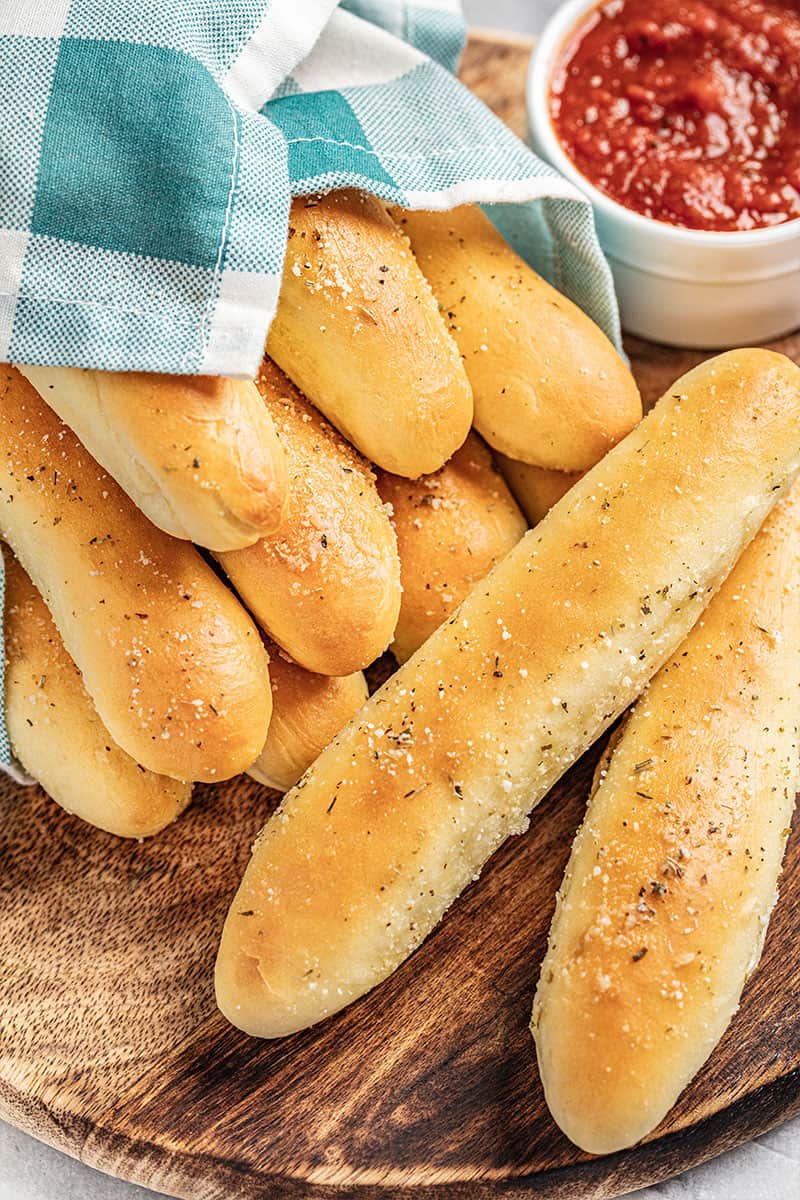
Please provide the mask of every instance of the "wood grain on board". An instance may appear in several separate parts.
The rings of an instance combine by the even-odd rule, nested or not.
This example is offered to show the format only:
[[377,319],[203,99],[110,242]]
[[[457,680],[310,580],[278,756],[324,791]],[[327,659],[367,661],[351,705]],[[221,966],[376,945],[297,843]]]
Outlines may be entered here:
[[[417,953],[383,986],[322,1026],[276,1042],[257,1042],[232,1029],[214,1009],[212,964],[224,916],[248,857],[251,841],[278,798],[244,777],[217,788],[199,786],[191,810],[164,834],[143,844],[122,842],[66,816],[38,789],[25,790],[4,779],[0,790],[0,1116],[106,1172],[191,1200],[326,1200],[338,1197],[480,1200],[496,1197],[606,1198],[666,1177],[763,1131],[800,1109],[800,947],[794,915],[800,903],[800,834],[790,838],[781,900],[771,923],[761,967],[746,989],[741,1009],[715,1054],[647,1145],[596,1161],[576,1150],[553,1125],[544,1102],[527,1024],[557,888],[582,811],[599,745],[581,760],[535,812],[529,832],[508,842]],[[469,44],[462,77],[520,133],[524,129],[524,82],[529,46],[482,38]],[[629,341],[628,351],[648,405],[702,355]],[[800,359],[800,339],[791,337],[776,346]]]

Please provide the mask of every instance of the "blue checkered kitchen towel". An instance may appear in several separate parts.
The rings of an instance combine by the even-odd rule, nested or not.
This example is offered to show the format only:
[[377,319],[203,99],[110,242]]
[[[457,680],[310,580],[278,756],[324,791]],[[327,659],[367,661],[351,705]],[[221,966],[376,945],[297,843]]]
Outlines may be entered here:
[[[257,369],[279,292],[291,196],[347,186],[364,189],[403,207],[441,209],[466,201],[480,202],[524,257],[591,314],[619,345],[619,325],[611,278],[596,239],[590,207],[573,187],[541,162],[452,75],[465,38],[458,0],[221,0],[0,0],[0,361],[252,377]],[[0,714],[0,765],[11,760]]]

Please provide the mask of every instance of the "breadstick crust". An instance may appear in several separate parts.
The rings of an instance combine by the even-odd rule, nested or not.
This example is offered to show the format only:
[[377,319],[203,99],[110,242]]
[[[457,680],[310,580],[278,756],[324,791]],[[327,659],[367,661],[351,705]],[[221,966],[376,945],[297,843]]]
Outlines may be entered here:
[[268,646],[270,654],[270,675],[273,698],[273,714],[264,750],[247,773],[264,785],[285,792],[294,786],[319,755],[363,705],[368,697],[367,681],[361,672],[338,678],[311,673],[285,657],[277,646]]
[[105,831],[126,838],[143,838],[156,834],[178,817],[191,801],[192,785],[147,771],[116,745],[102,724],[83,685],[80,673],[67,653],[42,598],[10,552],[5,552],[5,717],[11,743],[17,759],[55,801],[69,813]]
[[278,529],[288,492],[286,460],[270,418],[252,381],[214,377],[194,377],[122,372],[107,372],[61,367],[20,366],[20,370],[64,422],[153,523],[171,535],[216,551],[241,548]]
[[493,448],[516,460],[563,471],[584,471],[592,466],[642,419],[641,399],[631,372],[604,333],[573,303],[543,280],[511,248],[477,206],[464,206],[445,213],[393,211],[408,236],[420,267],[428,279],[461,353],[474,396],[474,426]]
[[554,505],[582,478],[583,472],[561,472],[522,463],[495,452],[495,461],[512,494],[532,526],[538,524]]
[[777,507],[690,635],[641,696],[596,781],[583,827],[576,840],[560,894],[534,1006],[532,1027],[548,1105],[561,1129],[584,1150],[603,1155],[634,1144],[656,1127],[717,1044],[737,1008],[744,983],[758,962],[776,890],[798,784],[800,683],[800,489],[797,485],[787,501]]
[[765,350],[744,350],[717,357],[682,378],[628,438],[605,457],[494,569],[457,611],[377,693],[325,751],[261,833],[223,931],[216,969],[217,1002],[230,1021],[253,1035],[277,1037],[312,1024],[345,1006],[389,975],[419,944],[507,836],[524,831],[532,808],[585,749],[625,710],[684,637],[800,467],[800,370],[789,359]]
[[298,664],[315,673],[342,676],[361,670],[384,651],[393,637],[400,606],[400,570],[395,533],[378,493],[371,468],[298,391],[273,362],[265,360],[256,383],[278,432],[289,463],[290,493],[283,522],[277,533],[245,549],[219,555],[218,561],[258,623]]
[[382,498],[391,507],[401,563],[402,599],[392,649],[399,662],[405,662],[443,621],[450,617],[469,592],[520,539],[527,530],[527,523],[493,462],[491,454],[478,436],[473,433],[440,472],[411,481],[386,473],[378,473],[378,488]]
[[434,297],[411,252],[408,241],[375,198],[352,190],[296,200],[291,209],[289,236],[280,298],[266,346],[270,355],[303,392],[366,457],[387,470],[412,478],[437,470],[464,441],[472,423],[472,393],[457,348],[445,326]]
[[151,524],[14,367],[4,367],[0,373],[0,448],[4,465],[0,482],[0,530],[43,597],[101,719],[118,745],[149,770],[178,779],[210,781],[227,778],[249,767],[264,746],[271,710],[268,661],[257,630],[242,606],[189,543],[173,539]]

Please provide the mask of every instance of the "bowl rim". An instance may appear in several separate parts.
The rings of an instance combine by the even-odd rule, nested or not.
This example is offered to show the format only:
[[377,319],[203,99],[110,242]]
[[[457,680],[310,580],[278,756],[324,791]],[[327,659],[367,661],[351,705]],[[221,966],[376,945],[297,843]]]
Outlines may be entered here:
[[552,14],[535,43],[528,68],[526,86],[527,113],[529,130],[550,164],[582,191],[597,212],[609,220],[627,225],[631,231],[650,237],[654,236],[687,246],[733,249],[745,249],[800,239],[800,217],[776,225],[741,231],[698,230],[674,225],[638,213],[606,195],[578,170],[562,145],[551,122],[548,101],[553,66],[570,33],[576,29],[583,15],[602,6],[608,0],[568,0]]

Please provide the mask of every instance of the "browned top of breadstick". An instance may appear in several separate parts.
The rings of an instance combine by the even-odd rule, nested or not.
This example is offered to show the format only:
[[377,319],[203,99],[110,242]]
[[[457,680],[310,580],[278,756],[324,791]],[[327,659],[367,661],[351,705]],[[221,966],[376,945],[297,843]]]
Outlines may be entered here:
[[284,792],[295,785],[306,770],[366,701],[368,694],[365,676],[360,672],[341,677],[324,676],[310,672],[288,659],[277,646],[268,643],[270,658],[270,676],[273,698],[273,715],[264,749],[248,773],[263,784]]
[[778,506],[684,643],[650,683],[597,772],[593,794],[567,869],[534,1006],[533,1029],[548,1103],[562,1129],[584,1149],[603,1155],[637,1142],[658,1124],[718,1041],[736,1009],[745,978],[758,962],[800,777],[800,485]]
[[275,1037],[322,1019],[382,980],[414,949],[506,836],[524,828],[531,808],[585,748],[624,710],[685,636],[772,506],[800,469],[800,369],[785,357],[762,350],[743,350],[720,356],[684,376],[635,430],[594,468],[493,570],[456,612],[376,694],[318,760],[260,836],[224,930],[217,966],[217,995],[224,1012],[241,1028]]
[[404,236],[375,198],[349,189],[296,200],[292,206],[286,259],[279,303],[267,343],[268,352],[303,392],[367,458],[388,470],[411,477],[438,469],[463,442],[472,422],[472,394],[457,349],[446,328],[436,302]]
[[278,528],[287,494],[286,464],[271,421],[251,380],[82,370],[63,367],[24,366],[19,369],[144,513],[163,531],[218,551],[247,545]]
[[381,496],[391,508],[401,562],[402,600],[392,649],[399,661],[405,661],[443,621],[451,616],[472,587],[518,542],[528,526],[482,440],[472,432],[466,442],[439,472],[411,481],[386,473],[379,473],[378,484]]
[[266,654],[255,626],[240,604],[191,545],[168,536],[151,524],[13,367],[0,371],[0,531],[42,594],[100,716],[118,744],[145,767],[180,779],[221,780],[244,769],[256,758],[265,741],[271,706]]
[[400,569],[394,531],[378,493],[370,466],[293,386],[274,363],[265,358],[257,381],[264,403],[278,431],[289,465],[290,492],[282,524],[276,533],[247,548],[218,556],[219,562],[260,624],[296,662],[314,673],[345,676],[368,665],[385,650],[394,632],[400,601]]
[[434,292],[460,350],[473,391],[476,428],[494,448],[517,460],[566,471],[588,470],[637,423],[643,412],[633,374],[605,335],[580,308],[540,277],[514,252],[478,206],[466,205],[447,212],[394,212],[410,239],[413,251]]
[[155,834],[177,817],[191,800],[192,785],[144,769],[115,744],[103,725],[83,685],[80,673],[67,653],[43,600],[13,555],[5,551],[5,716],[14,753],[24,767],[64,809],[117,836],[140,838]]

